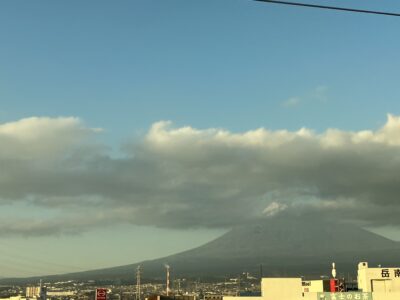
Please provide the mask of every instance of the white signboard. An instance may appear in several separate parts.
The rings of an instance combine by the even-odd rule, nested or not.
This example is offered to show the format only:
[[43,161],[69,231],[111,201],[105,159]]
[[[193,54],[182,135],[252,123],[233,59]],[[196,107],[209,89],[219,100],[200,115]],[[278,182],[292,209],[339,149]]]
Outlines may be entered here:
[[362,292],[340,292],[332,293],[326,292],[324,293],[317,293],[317,299],[320,300],[373,300],[372,293]]

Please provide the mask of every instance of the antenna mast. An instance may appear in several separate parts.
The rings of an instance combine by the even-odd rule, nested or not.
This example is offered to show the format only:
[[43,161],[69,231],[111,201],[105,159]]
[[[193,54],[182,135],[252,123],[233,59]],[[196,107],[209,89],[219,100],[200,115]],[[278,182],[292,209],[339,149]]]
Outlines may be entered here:
[[170,267],[169,265],[165,265],[166,269],[166,296],[169,296],[170,288]]
[[141,296],[141,266],[139,265],[136,270],[136,278],[137,282],[136,291],[136,300],[140,300]]

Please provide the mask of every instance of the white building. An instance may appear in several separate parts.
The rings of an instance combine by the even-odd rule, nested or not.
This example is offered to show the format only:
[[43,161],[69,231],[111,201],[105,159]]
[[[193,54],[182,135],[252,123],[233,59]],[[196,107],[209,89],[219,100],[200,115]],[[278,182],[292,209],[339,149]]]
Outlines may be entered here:
[[46,287],[44,287],[40,285],[41,286],[29,286],[26,288],[26,292],[25,297],[21,295],[15,296],[8,298],[0,298],[0,300],[47,300],[47,291]]
[[223,296],[223,300],[298,300],[302,299],[303,292],[302,289],[302,282],[301,278],[262,278],[261,287],[261,296],[257,297],[235,297],[231,296],[227,297]]
[[47,298],[47,288],[41,285],[39,286],[28,286],[26,289],[26,298],[29,299],[46,300]]
[[61,290],[50,290],[52,291],[47,291],[47,296],[48,298],[57,297],[69,297],[77,295],[75,291],[71,291],[65,290],[67,291]]
[[362,290],[367,292],[380,293],[390,294],[391,293],[399,293],[399,300],[400,300],[400,267],[393,268],[369,268],[367,262],[362,262],[358,264],[358,288]]
[[400,300],[400,267],[392,268],[369,268],[367,262],[362,262],[358,264],[358,291],[342,292],[322,292],[327,289],[324,289],[322,280],[308,281],[304,281],[300,278],[263,278],[261,282],[261,297],[223,297],[223,300]]
[[302,289],[303,293],[307,293],[312,292],[312,293],[321,292],[325,292],[323,291],[327,289],[324,287],[324,283],[327,281],[321,280],[308,280],[306,281],[302,281]]

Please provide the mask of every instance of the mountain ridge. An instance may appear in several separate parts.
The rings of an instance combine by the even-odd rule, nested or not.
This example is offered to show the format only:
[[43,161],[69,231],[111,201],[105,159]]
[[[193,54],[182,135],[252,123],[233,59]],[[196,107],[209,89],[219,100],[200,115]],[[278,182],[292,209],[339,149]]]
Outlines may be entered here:
[[[298,276],[302,275],[317,276],[323,274],[329,274],[331,262],[335,261],[338,267],[338,272],[355,273],[358,261],[367,261],[372,264],[392,265],[400,262],[400,243],[353,225],[319,219],[301,218],[289,218],[285,216],[277,216],[263,221],[238,226],[221,236],[199,247],[164,257],[116,267],[57,275],[45,276],[40,277],[48,281],[66,279],[83,280],[87,279],[100,280],[109,280],[128,279],[133,280],[136,267],[140,264],[144,272],[144,277],[155,279],[165,277],[163,264],[168,263],[171,267],[175,277],[201,277],[205,278],[214,277],[234,276],[242,272],[258,272],[260,264],[264,266],[264,276]],[[13,281],[37,281],[38,276],[24,279],[4,279],[0,282]]]

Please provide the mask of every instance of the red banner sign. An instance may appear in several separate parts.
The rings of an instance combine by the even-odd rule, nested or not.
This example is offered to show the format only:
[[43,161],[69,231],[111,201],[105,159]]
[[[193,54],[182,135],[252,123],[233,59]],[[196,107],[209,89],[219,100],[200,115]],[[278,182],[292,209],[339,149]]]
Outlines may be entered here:
[[107,289],[102,288],[98,288],[97,290],[96,288],[96,300],[107,300]]
[[330,279],[330,292],[332,292],[333,293],[338,291],[337,288],[337,279]]

